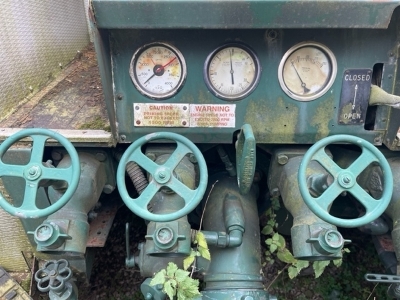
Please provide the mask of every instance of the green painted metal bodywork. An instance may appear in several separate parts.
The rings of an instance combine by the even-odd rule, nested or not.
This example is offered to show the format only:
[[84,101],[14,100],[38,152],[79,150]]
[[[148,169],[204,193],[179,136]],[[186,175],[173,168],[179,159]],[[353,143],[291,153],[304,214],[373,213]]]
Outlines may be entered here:
[[236,1],[193,0],[189,1],[177,0],[173,1],[119,0],[94,0],[93,4],[98,28],[116,28],[120,29],[133,28],[145,29],[150,28],[205,28],[209,29],[242,28],[252,29],[257,28],[291,28],[300,26],[308,28],[386,28],[394,9],[399,5],[398,1],[349,1],[330,1],[310,0],[306,1],[260,0]]
[[[246,123],[252,126],[257,143],[280,144],[309,144],[329,135],[346,133],[359,136],[376,145],[393,140],[396,132],[392,131],[390,136],[385,136],[388,125],[398,129],[398,120],[390,116],[393,109],[383,106],[377,108],[375,122],[371,128],[365,128],[364,124],[346,125],[338,124],[338,116],[343,74],[347,69],[372,68],[377,64],[384,64],[382,76],[382,88],[390,94],[394,88],[397,63],[397,21],[400,15],[396,9],[388,29],[277,29],[279,28],[246,30],[239,26],[236,30],[226,29],[209,29],[205,30],[193,29],[145,29],[101,29],[103,44],[110,48],[111,57],[109,61],[105,61],[104,69],[110,69],[113,76],[113,85],[109,81],[104,88],[112,90],[113,97],[105,97],[118,121],[118,138],[120,142],[132,142],[143,135],[164,130],[157,127],[134,127],[133,103],[182,103],[206,105],[211,104],[236,104],[236,128],[210,128],[206,127],[178,128],[168,128],[168,130],[187,136],[195,143],[227,143],[232,140],[234,132]],[[338,72],[333,85],[327,93],[316,100],[305,102],[293,100],[281,90],[278,80],[278,66],[282,57],[289,48],[302,41],[316,41],[329,47],[335,55],[338,63]],[[203,78],[204,62],[208,54],[223,43],[239,41],[251,46],[259,57],[262,71],[260,81],[256,89],[247,97],[239,101],[229,102],[215,97],[207,88]],[[178,48],[186,59],[188,74],[182,89],[172,98],[160,101],[150,99],[143,95],[135,88],[129,75],[129,66],[133,53],[140,47],[155,40],[170,43]]]

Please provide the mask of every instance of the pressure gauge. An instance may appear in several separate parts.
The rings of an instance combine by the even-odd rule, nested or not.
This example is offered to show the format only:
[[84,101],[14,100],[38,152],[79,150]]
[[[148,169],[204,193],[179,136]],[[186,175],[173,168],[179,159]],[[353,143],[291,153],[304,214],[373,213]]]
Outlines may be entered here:
[[168,98],[176,94],[183,84],[186,78],[186,64],[183,56],[179,50],[173,46],[165,43],[151,43],[140,48],[135,52],[131,60],[129,72],[134,85],[141,93],[153,99],[159,100]]
[[325,94],[331,87],[335,79],[337,71],[337,64],[334,54],[325,46],[319,43],[311,42],[304,42],[294,46],[287,51],[281,60],[278,71],[278,77],[281,88],[288,96],[296,100],[303,101],[311,101]]
[[215,96],[225,100],[239,100],[249,95],[255,88],[259,80],[261,70],[258,58],[254,52],[249,47],[239,43],[229,43],[215,49],[206,59],[204,67],[204,77],[206,84],[209,89]]

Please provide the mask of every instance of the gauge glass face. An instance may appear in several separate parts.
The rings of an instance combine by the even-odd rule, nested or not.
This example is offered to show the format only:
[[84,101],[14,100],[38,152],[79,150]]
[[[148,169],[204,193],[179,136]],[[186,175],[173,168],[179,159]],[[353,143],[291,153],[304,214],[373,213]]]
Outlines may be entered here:
[[162,43],[153,43],[140,48],[133,56],[130,67],[130,72],[131,78],[136,88],[143,94],[153,99],[163,99],[168,98],[176,94],[179,89],[182,85],[186,77],[186,65],[183,57],[179,50],[170,45]]
[[244,98],[252,92],[258,83],[260,70],[258,59],[252,50],[243,45],[230,44],[218,48],[210,54],[206,61],[204,75],[206,83],[210,90],[218,97],[225,100],[238,100]]
[[328,48],[321,44],[315,43],[301,43],[291,48],[284,56],[280,64],[278,74],[280,85],[287,95],[296,100],[305,101],[311,101],[321,96],[327,92],[332,85],[336,76],[337,69],[336,60],[333,54]]

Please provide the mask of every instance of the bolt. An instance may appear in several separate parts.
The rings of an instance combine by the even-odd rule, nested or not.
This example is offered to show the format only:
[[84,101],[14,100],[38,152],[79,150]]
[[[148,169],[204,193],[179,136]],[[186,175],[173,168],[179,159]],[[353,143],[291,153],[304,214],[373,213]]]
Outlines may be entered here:
[[286,155],[282,154],[278,154],[277,158],[278,164],[283,165],[285,165],[288,161],[288,157]]
[[160,179],[164,179],[166,176],[167,175],[163,172],[159,172],[158,176]]
[[103,162],[107,159],[107,155],[106,157],[105,153],[101,152],[99,152],[95,154],[95,157],[98,161]]
[[139,110],[140,109],[139,106],[135,106],[135,110]]
[[343,178],[343,182],[346,183],[350,183],[351,181],[351,180],[346,174]]
[[390,73],[388,76],[389,79],[392,79],[393,77],[392,73],[391,75]]
[[35,175],[37,173],[37,169],[34,167],[33,167],[29,170],[29,174],[31,175]]
[[254,300],[254,297],[249,295],[245,295],[241,297],[241,300]]
[[125,135],[121,135],[120,137],[121,141],[125,141],[126,140],[126,136]]
[[145,300],[152,300],[153,298],[152,294],[151,293],[147,293],[145,297]]
[[137,125],[140,125],[141,123],[140,119],[139,121],[138,119],[136,122]]
[[108,184],[106,184],[103,188],[103,192],[106,194],[110,194],[114,191],[115,187],[115,186]]
[[117,99],[120,100],[124,99],[123,98],[123,95],[119,93],[117,95]]
[[185,126],[186,126],[187,122],[186,121],[182,121],[182,125]]
[[278,188],[273,188],[270,193],[272,197],[278,197],[280,196],[280,192]]
[[183,106],[183,110],[187,110],[187,106]]

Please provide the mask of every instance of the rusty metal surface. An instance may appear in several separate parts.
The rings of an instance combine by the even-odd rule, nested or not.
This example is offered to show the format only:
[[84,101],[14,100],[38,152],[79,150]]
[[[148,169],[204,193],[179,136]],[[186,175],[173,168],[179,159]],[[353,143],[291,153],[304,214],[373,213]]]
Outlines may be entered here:
[[[4,269],[0,267],[0,299],[11,300],[28,300],[32,299],[29,295],[18,283],[18,282],[13,279]],[[22,273],[17,276],[20,280],[25,281],[30,278],[29,273]],[[16,275],[18,274],[13,274]]]
[[111,203],[109,204],[102,205],[99,211],[97,211],[97,216],[90,224],[89,237],[87,243],[87,247],[104,247],[113,222],[115,216],[120,205]]
[[25,101],[24,97],[35,93],[73,59],[78,50],[82,49],[89,43],[89,38],[83,2],[79,0],[61,1],[24,1],[2,0],[0,4],[0,25],[2,29],[0,33],[0,71],[0,116],[4,117],[21,101]]
[[93,5],[96,17],[96,21],[99,28],[205,28],[221,28],[225,29],[234,28],[361,28],[387,28],[394,9],[399,5],[399,1],[370,1],[322,1],[318,0],[300,1],[281,1],[277,0],[267,1],[263,0],[235,1],[224,0],[220,1],[211,0],[175,1],[155,0],[157,1],[139,0],[94,0]]
[[[2,209],[0,209],[0,266],[9,271],[24,272],[29,269],[25,258],[22,252],[29,253],[33,253],[33,249],[18,218],[11,216]],[[8,194],[4,188],[2,183],[0,183],[0,191],[5,198],[9,198]]]

